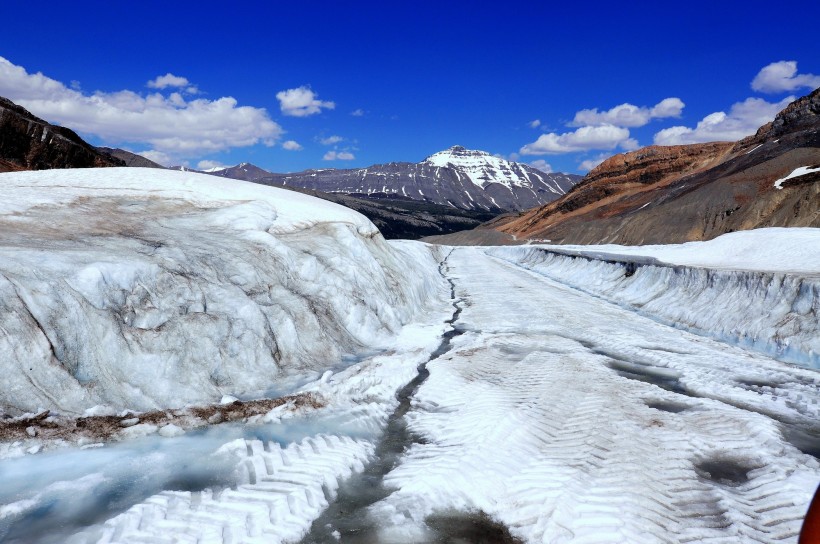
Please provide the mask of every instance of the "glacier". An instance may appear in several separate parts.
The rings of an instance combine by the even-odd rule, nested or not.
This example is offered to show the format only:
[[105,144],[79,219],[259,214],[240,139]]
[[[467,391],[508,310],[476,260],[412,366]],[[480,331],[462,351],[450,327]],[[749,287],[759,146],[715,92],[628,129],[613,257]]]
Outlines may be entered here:
[[46,409],[75,414],[100,404],[115,410],[165,408],[218,401],[223,395],[245,396],[266,390],[276,383],[323,372],[344,355],[386,349],[400,329],[435,306],[444,289],[432,251],[419,245],[386,243],[368,219],[348,209],[299,194],[236,181],[224,182],[205,175],[147,169],[116,168],[4,174],[4,198],[0,208],[0,346],[5,382],[0,395],[0,410],[12,414]]
[[[45,408],[59,414],[112,413],[125,427],[117,441],[49,443],[33,431],[26,439],[0,442],[0,542],[176,542],[462,542],[486,530],[521,542],[796,542],[806,508],[820,481],[820,376],[817,369],[819,245],[815,229],[764,229],[676,246],[534,246],[467,248],[384,241],[370,222],[355,212],[295,193],[189,173],[111,169],[2,174],[11,197],[0,204],[0,345],[4,375],[2,406],[6,417]],[[322,402],[283,405],[241,421],[198,428],[141,424],[139,411],[262,397],[306,394]]]
[[709,241],[666,246],[528,246],[526,250],[503,248],[492,250],[491,254],[507,259],[566,284],[625,306],[669,324],[763,352],[784,360],[820,369],[820,228],[769,228],[728,234]]

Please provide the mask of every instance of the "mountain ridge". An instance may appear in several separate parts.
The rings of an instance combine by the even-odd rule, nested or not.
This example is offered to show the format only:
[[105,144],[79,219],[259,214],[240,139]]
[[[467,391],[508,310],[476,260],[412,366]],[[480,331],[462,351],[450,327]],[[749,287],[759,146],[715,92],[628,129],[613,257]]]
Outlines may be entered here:
[[453,146],[448,149],[434,154],[419,163],[393,162],[352,169],[316,169],[287,174],[274,174],[253,180],[271,185],[294,186],[329,193],[342,193],[351,196],[387,197],[394,196],[467,210],[489,211],[498,212],[519,210],[554,200],[562,195],[579,180],[581,176],[559,173],[546,173],[524,164],[505,160],[482,151],[468,150],[460,146]]
[[69,128],[53,125],[33,114],[24,108],[5,98],[0,97],[0,172],[23,170],[40,170],[56,168],[76,168],[126,166],[124,161],[94,148]]

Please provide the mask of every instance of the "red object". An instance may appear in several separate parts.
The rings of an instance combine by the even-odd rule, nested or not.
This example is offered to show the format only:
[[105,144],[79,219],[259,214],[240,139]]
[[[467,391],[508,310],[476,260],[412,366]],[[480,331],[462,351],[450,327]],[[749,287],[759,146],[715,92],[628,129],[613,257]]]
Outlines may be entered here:
[[819,486],[810,505],[804,521],[799,539],[798,544],[820,544],[820,486]]

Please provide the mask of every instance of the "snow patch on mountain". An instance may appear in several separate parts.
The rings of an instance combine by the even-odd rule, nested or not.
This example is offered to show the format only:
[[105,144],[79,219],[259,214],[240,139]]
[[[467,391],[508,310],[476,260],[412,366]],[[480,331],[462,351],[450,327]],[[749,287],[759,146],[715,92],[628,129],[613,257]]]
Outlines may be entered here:
[[799,167],[792,171],[790,174],[783,178],[779,179],[774,182],[774,187],[778,189],[783,189],[782,184],[786,181],[793,178],[798,177],[817,172],[820,172],[820,166],[816,167],[805,166]]

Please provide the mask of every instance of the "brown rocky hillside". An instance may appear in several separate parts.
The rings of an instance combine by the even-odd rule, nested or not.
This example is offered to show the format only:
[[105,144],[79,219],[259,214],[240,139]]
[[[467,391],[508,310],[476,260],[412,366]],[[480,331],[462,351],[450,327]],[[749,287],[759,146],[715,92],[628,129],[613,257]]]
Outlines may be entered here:
[[[724,233],[761,227],[785,226],[820,227],[820,172],[788,179],[779,190],[773,183],[802,166],[820,166],[820,93],[819,89],[792,103],[755,134],[736,143],[722,142],[676,146],[651,146],[612,157],[597,167],[561,199],[538,208],[498,218],[461,237],[475,243],[497,243],[498,235],[488,236],[484,229],[492,229],[519,241],[528,239],[549,240],[554,243],[598,244],[603,243],[634,244],[669,243],[711,239]],[[435,240],[445,244],[447,239]]]

